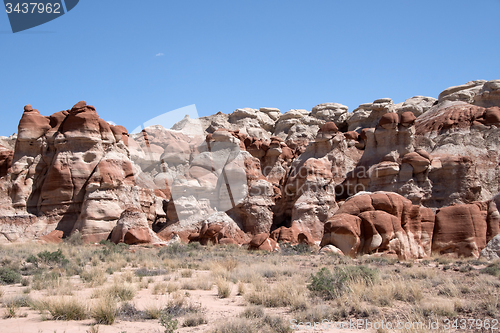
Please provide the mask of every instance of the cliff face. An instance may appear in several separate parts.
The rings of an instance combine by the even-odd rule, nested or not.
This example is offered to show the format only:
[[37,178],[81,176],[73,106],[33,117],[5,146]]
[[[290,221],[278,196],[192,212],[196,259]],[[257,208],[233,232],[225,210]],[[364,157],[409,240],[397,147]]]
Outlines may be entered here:
[[5,159],[4,164],[8,171],[1,179],[1,206],[0,241],[22,241],[36,238],[56,229],[62,231],[65,237],[78,230],[89,241],[97,241],[107,238],[120,216],[123,210],[131,205],[139,208],[146,213],[152,225],[156,216],[155,207],[156,198],[152,190],[135,186],[134,172],[127,146],[128,133],[123,127],[111,125],[99,118],[94,107],[80,101],[70,110],[58,112],[48,117],[43,116],[29,105],[26,106],[19,124],[19,128],[12,159]]
[[492,81],[473,81],[461,86],[448,88],[436,98],[417,96],[397,105],[387,98],[364,104],[349,114],[346,106],[334,103],[319,104],[311,110],[291,110],[283,114],[275,108],[239,109],[228,115],[222,113],[198,119],[186,118],[169,129],[155,125],[131,136],[122,126],[113,126],[100,119],[93,107],[79,101],[72,109],[46,117],[27,105],[21,118],[17,137],[0,138],[0,242],[33,240],[59,229],[65,238],[78,230],[88,242],[109,239],[134,243],[160,243],[175,234],[185,241],[250,244],[255,248],[277,249],[279,241],[318,243],[332,251],[349,255],[380,252],[407,258],[427,257],[432,251],[476,256],[498,232],[499,214],[493,197],[500,191],[500,158],[498,154],[500,142],[500,80]]

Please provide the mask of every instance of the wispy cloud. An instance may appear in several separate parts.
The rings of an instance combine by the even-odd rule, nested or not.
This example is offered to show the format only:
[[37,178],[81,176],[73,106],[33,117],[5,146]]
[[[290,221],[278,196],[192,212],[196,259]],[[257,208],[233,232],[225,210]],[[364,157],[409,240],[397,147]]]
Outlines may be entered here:
[[111,121],[107,121],[108,124],[115,126],[117,125],[115,122]]
[[157,57],[164,56],[164,53],[157,53],[155,56]]

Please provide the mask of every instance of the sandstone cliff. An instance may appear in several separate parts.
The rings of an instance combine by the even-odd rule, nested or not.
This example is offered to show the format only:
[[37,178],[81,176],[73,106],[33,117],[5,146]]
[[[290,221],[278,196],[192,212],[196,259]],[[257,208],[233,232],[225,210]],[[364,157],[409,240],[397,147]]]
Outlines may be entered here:
[[106,239],[131,243],[163,243],[175,235],[186,241],[246,244],[255,249],[278,250],[280,241],[325,245],[332,251],[352,256],[375,253],[393,254],[403,258],[419,258],[429,256],[431,252],[476,256],[499,231],[499,216],[494,197],[500,190],[500,158],[498,154],[500,142],[500,81],[474,81],[444,90],[437,98],[417,96],[396,105],[389,97],[361,105],[351,113],[340,103],[317,104],[311,111],[296,109],[283,113],[276,108],[238,109],[229,114],[220,113],[197,119],[186,118],[169,129],[158,126],[147,127],[140,133],[129,135],[125,128],[111,125],[101,119],[94,108],[81,101],[68,110],[44,116],[27,104],[21,118],[17,135],[0,138],[0,242],[26,241],[40,238],[56,230],[62,231],[62,238],[78,231],[88,243]]

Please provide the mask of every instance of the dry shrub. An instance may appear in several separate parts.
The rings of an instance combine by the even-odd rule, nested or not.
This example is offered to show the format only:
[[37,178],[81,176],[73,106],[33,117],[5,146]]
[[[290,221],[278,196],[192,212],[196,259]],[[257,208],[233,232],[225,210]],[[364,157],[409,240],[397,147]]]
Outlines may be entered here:
[[102,297],[99,301],[92,309],[91,313],[91,317],[96,321],[96,324],[112,325],[116,319],[117,311],[117,303],[115,299],[111,297]]
[[394,300],[410,303],[416,303],[423,299],[422,286],[415,282],[411,282],[389,278],[382,283],[375,286],[371,285],[367,285],[363,282],[356,281],[349,283],[349,287],[354,295],[358,295],[360,299],[369,302],[378,306],[387,307],[392,305]]
[[450,318],[456,316],[455,307],[455,301],[441,298],[428,298],[420,303],[417,307],[425,317],[428,317],[434,315],[448,317]]
[[500,300],[498,292],[494,291],[490,289],[486,296],[485,296],[480,304],[481,308],[490,316],[495,318],[496,316],[497,318],[500,308]]
[[209,278],[205,276],[197,276],[199,277],[193,279],[182,281],[181,285],[181,289],[190,290],[211,290],[213,285],[213,281]]
[[241,317],[249,319],[255,319],[264,317],[264,308],[261,306],[247,306],[244,311],[240,314],[240,318]]
[[259,333],[259,322],[256,320],[252,321],[247,319],[239,318],[234,318],[234,319],[218,324],[215,328],[210,331],[210,333]]
[[189,269],[185,270],[182,270],[181,273],[181,277],[184,278],[191,278],[193,273],[193,271]]
[[448,278],[449,279],[444,280],[444,283],[438,287],[438,294],[441,295],[449,297],[457,297],[461,295],[461,293],[460,289],[457,285],[457,282],[452,279]]
[[76,297],[60,297],[58,298],[52,299],[44,301],[35,306],[38,310],[42,311],[45,310],[49,312],[53,320],[83,320],[88,318],[89,314],[89,305],[85,302]]
[[217,280],[216,278],[216,284],[219,298],[226,298],[230,296],[231,294],[232,286],[231,282],[228,281],[222,278],[218,278]]
[[132,285],[126,284],[118,284],[116,283],[111,286],[105,289],[104,292],[105,297],[112,298],[116,299],[120,301],[128,301],[133,299],[135,295],[135,290]]
[[238,295],[240,296],[244,295],[245,291],[245,285],[244,283],[240,281],[238,284]]
[[403,274],[407,277],[411,279],[423,280],[436,278],[437,274],[437,273],[434,269],[427,267],[424,268],[420,267],[412,267],[412,268],[408,270]]
[[194,327],[202,325],[207,323],[208,322],[206,318],[203,314],[198,313],[196,314],[190,314],[185,317],[182,326],[185,327]]
[[89,270],[85,270],[80,273],[80,277],[84,283],[85,282],[89,287],[94,287],[102,285],[107,281],[107,276],[104,270],[99,268],[93,268]]
[[283,307],[290,306],[293,310],[304,308],[307,306],[307,301],[305,297],[306,291],[304,286],[299,284],[292,280],[286,280],[277,282],[271,285],[268,285],[260,291],[256,290],[251,291],[245,294],[245,299],[250,303],[257,305],[262,305],[266,307]]
[[159,319],[161,315],[162,309],[158,304],[147,304],[144,308],[144,312],[145,312],[148,319]]

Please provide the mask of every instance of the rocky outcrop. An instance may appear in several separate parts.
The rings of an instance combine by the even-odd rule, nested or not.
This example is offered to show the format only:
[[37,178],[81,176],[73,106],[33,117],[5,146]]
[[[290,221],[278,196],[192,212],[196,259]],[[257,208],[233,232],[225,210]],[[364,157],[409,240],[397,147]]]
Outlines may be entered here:
[[481,252],[481,257],[485,258],[488,260],[496,260],[500,259],[500,234],[496,235],[493,239],[489,241],[487,245]]
[[293,109],[283,113],[277,108],[240,108],[228,114],[221,113],[192,120],[187,116],[170,129],[151,125],[130,136],[124,127],[111,125],[101,119],[94,108],[81,101],[70,109],[44,116],[27,104],[21,118],[17,135],[0,138],[0,242],[25,241],[37,238],[55,240],[79,232],[88,243],[107,239],[127,243],[195,241],[205,244],[247,244],[253,249],[276,250],[278,242],[322,244],[324,251],[352,255],[379,253],[406,258],[424,258],[432,252],[476,256],[498,232],[498,212],[491,198],[500,191],[499,131],[500,121],[499,80],[475,81],[443,91],[437,99],[417,95],[397,105],[387,97],[362,105],[349,114],[346,106],[334,102],[315,105],[311,110]]
[[433,238],[434,222],[432,211],[412,204],[410,200],[406,199],[400,195],[390,192],[377,192],[373,193],[360,193],[347,200],[334,215],[327,220],[324,227],[324,233],[320,246],[332,245],[346,255],[354,257],[365,254],[380,253],[397,255],[399,259],[421,258],[431,256],[431,242]]
[[450,206],[439,209],[436,214],[436,218],[432,248],[433,252],[444,254],[450,253],[460,256],[470,256],[479,257],[480,253],[499,231],[500,216],[495,203],[491,201],[483,203],[481,202],[471,204]]
[[324,120],[328,122],[332,122],[339,128],[343,130],[347,129],[347,119],[349,118],[348,107],[341,104],[335,103],[323,103],[316,106],[312,108],[311,115],[312,116],[319,119]]
[[2,215],[21,222],[22,228],[11,227],[9,232],[3,232],[4,237],[22,239],[28,234],[30,239],[49,233],[55,229],[63,232],[64,238],[78,230],[87,241],[97,241],[107,238],[125,208],[133,206],[144,211],[152,223],[156,217],[148,211],[154,200],[151,190],[135,188],[134,172],[126,143],[129,135],[123,127],[114,127],[99,118],[94,107],[88,105],[82,101],[69,110],[58,112],[48,117],[43,116],[29,105],[25,107],[20,123],[10,170],[0,181],[4,190],[2,194]]
[[434,107],[416,120],[415,146],[429,153],[433,160],[429,169],[428,178],[433,185],[429,188],[429,192],[423,203],[428,206],[438,208],[455,203],[460,204],[489,200],[500,188],[499,150],[500,138],[498,118],[500,110],[496,107],[484,108],[461,102],[445,102]]
[[115,226],[109,235],[109,240],[116,244],[121,243],[125,243],[130,245],[150,243],[162,243],[162,240],[158,238],[149,226],[146,214],[141,210],[137,208],[128,208],[122,212]]
[[250,242],[248,248],[250,250],[261,250],[271,252],[278,251],[280,248],[279,244],[273,239],[269,238],[269,234],[265,233],[262,233],[255,235]]

